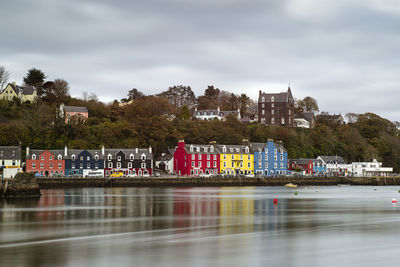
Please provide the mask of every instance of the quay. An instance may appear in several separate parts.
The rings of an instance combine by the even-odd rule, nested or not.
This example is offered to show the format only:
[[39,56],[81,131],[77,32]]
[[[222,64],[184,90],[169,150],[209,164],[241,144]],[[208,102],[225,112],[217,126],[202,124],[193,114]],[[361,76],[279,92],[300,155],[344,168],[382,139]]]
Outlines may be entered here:
[[83,187],[194,187],[234,186],[284,186],[285,184],[292,183],[301,186],[323,186],[343,184],[356,185],[369,185],[373,186],[388,185],[400,185],[400,177],[361,178],[343,177],[330,177],[296,178],[290,177],[268,178],[240,178],[236,177],[210,178],[199,178],[153,177],[151,178],[39,178],[37,179],[40,189]]

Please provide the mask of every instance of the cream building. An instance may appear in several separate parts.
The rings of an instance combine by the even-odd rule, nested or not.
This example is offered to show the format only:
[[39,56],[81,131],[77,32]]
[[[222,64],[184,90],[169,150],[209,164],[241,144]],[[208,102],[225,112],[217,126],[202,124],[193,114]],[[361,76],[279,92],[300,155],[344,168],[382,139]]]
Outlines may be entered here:
[[21,100],[21,102],[27,102],[29,101],[31,103],[35,101],[37,97],[37,91],[35,87],[33,86],[28,86],[24,87],[22,86],[16,85],[15,81],[14,83],[9,83],[0,93],[0,99],[3,99],[11,101],[15,98],[17,98]]

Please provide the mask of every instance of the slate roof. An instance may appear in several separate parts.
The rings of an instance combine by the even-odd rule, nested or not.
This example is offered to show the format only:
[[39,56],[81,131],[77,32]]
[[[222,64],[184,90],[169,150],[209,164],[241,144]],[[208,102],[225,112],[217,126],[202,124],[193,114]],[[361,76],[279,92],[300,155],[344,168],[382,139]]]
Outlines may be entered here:
[[11,83],[9,84],[15,93],[16,94],[18,95],[20,90],[22,90],[23,95],[32,95],[33,93],[36,89],[34,86],[21,86]]
[[[218,145],[218,149],[219,149],[221,153],[228,154],[245,154],[250,153],[248,154],[253,154],[253,151],[250,145],[249,146],[243,145]],[[223,148],[226,147],[226,152],[223,152]],[[246,151],[246,147],[248,147],[249,151],[247,153]]]
[[[260,91],[259,93],[259,97],[258,101],[259,103],[266,102],[268,103],[271,102],[271,98],[274,97],[274,101],[272,102],[289,102],[293,101],[293,98],[290,87],[289,87],[287,92],[273,93],[265,93]],[[262,101],[262,97],[266,98],[265,99],[265,101]]]
[[318,164],[316,163],[319,163],[321,167],[323,165],[323,161],[319,159],[312,159],[313,164],[314,166]]
[[43,153],[43,152],[48,151],[54,155],[57,156],[60,154],[62,157],[63,160],[64,158],[64,150],[43,150],[31,149],[30,148],[29,153],[26,158],[27,159],[31,159],[32,155],[36,155],[37,159],[39,159],[38,156]]
[[110,154],[114,156],[120,151],[121,151],[128,157],[131,155],[129,154],[133,154],[135,159],[136,159],[142,155],[144,153],[148,159],[152,158],[152,153],[149,152],[149,149],[138,148],[138,152],[136,154],[136,148],[127,148],[129,149],[123,148],[125,149],[105,149],[105,156],[106,158],[108,154]]
[[64,106],[65,113],[66,112],[71,112],[84,113],[88,113],[88,111],[86,107],[72,106]]
[[[251,148],[253,152],[259,152],[265,149],[265,145],[266,147],[267,143],[261,143],[253,142],[251,143],[250,144],[250,148]],[[275,145],[277,149],[281,149],[283,152],[287,152],[287,151],[283,146],[282,144],[275,142],[274,141],[274,145]]]
[[17,146],[0,146],[0,159],[5,160],[20,160],[21,158],[21,147]]
[[[194,144],[185,144],[185,151],[190,154],[220,154],[220,152],[218,148],[218,146],[211,144],[204,145]],[[213,152],[210,151],[210,148],[213,147]],[[193,149],[191,152],[190,148],[193,147]],[[205,147],[206,149],[208,151],[205,151]],[[199,151],[198,149],[199,147]]]
[[306,158],[300,158],[296,159],[292,159],[298,164],[301,165],[305,165],[309,164],[310,160],[312,161],[312,159]]
[[313,112],[302,112],[304,113],[299,113],[294,116],[294,118],[303,118],[308,121],[311,122],[313,120],[315,120],[315,117]]
[[[67,152],[67,157],[66,155],[65,159],[71,159],[73,154],[74,155],[76,156],[76,157],[84,151],[86,151],[85,150],[79,149],[68,149]],[[99,157],[100,159],[104,159],[105,157],[106,156],[102,156],[100,148],[96,150],[86,150],[94,157],[96,154],[100,156]]]
[[319,156],[319,158],[321,158],[324,163],[329,164],[345,164],[345,162],[342,157],[338,156]]

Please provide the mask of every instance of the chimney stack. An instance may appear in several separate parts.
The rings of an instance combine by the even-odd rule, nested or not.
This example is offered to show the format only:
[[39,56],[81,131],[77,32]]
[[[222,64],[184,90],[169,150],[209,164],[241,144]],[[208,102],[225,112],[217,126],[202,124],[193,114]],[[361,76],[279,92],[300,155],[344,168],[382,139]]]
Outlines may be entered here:
[[64,150],[64,156],[67,157],[68,153],[68,149],[66,144]]

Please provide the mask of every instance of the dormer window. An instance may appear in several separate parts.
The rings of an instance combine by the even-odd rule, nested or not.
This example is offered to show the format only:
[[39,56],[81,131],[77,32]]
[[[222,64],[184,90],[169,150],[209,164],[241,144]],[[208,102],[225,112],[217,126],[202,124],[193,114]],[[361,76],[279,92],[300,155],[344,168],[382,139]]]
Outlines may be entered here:
[[141,160],[146,160],[146,155],[144,154],[141,155]]
[[96,161],[97,160],[99,159],[99,155],[96,154],[94,157]]
[[75,160],[76,158],[75,154],[74,156],[73,154],[71,157],[72,160]]
[[112,159],[112,155],[110,154],[109,153],[107,157],[109,161],[110,160]]
[[240,148],[236,148],[236,152],[239,153],[240,152]]
[[190,149],[190,151],[193,152],[193,146],[191,144]]
[[213,153],[214,151],[214,147],[212,145],[210,148],[210,152]]
[[249,152],[249,148],[247,146],[245,149],[245,153],[248,154]]
[[212,112],[210,112],[210,115],[214,115],[214,113]]
[[200,152],[200,147],[196,147],[196,151],[199,152]]
[[134,160],[134,155],[132,154],[130,154],[130,160]]
[[34,153],[32,156],[32,160],[36,160],[36,155]]
[[204,152],[207,152],[208,150],[208,148],[206,147],[204,147]]
[[224,145],[223,149],[222,149],[225,154],[226,152],[226,147]]
[[58,155],[58,160],[61,160],[62,158],[61,154]]

